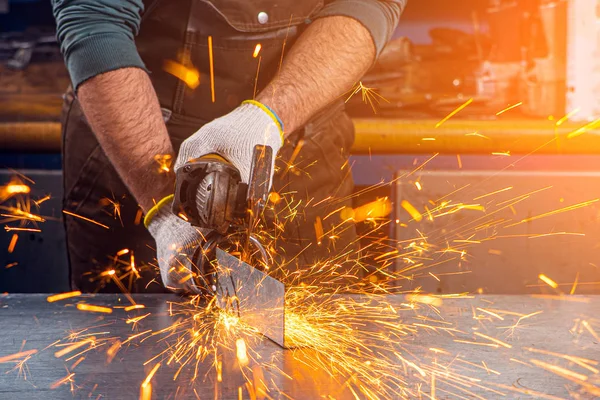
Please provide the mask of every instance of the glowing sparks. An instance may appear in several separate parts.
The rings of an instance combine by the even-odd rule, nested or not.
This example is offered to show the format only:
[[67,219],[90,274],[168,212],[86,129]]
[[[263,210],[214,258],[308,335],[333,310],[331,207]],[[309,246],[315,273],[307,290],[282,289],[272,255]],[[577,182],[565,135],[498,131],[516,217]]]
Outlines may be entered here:
[[77,310],[92,312],[105,313],[109,314],[113,312],[112,308],[87,304],[77,304]]
[[104,228],[105,229],[109,229],[109,227],[103,224],[88,218],[75,213],[70,212],[65,210],[62,211],[62,212],[67,215],[69,215],[83,220],[94,224]]
[[215,100],[215,88],[214,69],[213,48],[213,41],[212,36],[208,36],[208,48],[209,58],[210,74],[211,96],[211,100],[214,104]]
[[539,274],[538,278],[554,289],[558,288],[558,284],[554,281],[545,275],[543,274]]
[[376,92],[376,89],[367,87],[360,81],[354,86],[349,95],[345,101],[347,103],[355,94],[361,93],[362,101],[366,104],[370,105],[374,113],[376,113],[376,107],[382,100],[388,102],[385,98]]
[[241,338],[236,340],[236,353],[237,359],[240,365],[244,366],[248,365],[249,361],[247,353],[247,349],[245,341],[243,338]]
[[7,249],[9,254],[14,252],[14,250],[18,240],[18,236],[15,232],[15,234],[13,234],[9,243],[8,249]]
[[163,66],[164,71],[174,76],[185,83],[190,89],[195,89],[199,86],[200,82],[200,74],[197,68],[191,66],[187,66],[172,60],[165,60]]
[[144,309],[145,307],[145,305],[139,304],[133,304],[135,305],[128,306],[123,309],[127,312],[130,311],[137,309]]
[[373,220],[385,218],[392,212],[392,204],[388,197],[383,197],[354,209],[347,207],[340,211],[340,217],[344,220],[352,220],[355,222],[360,222],[368,220]]
[[37,353],[38,349],[31,349],[33,350],[24,351],[5,356],[0,357],[0,364],[3,363],[14,362],[14,361],[26,358],[32,355]]
[[47,302],[51,303],[54,302],[71,298],[79,296],[82,294],[81,291],[73,291],[69,292],[53,295],[47,297]]
[[434,126],[436,127],[434,128],[438,128],[444,123],[458,113],[469,105],[473,102],[473,98],[471,98],[467,100],[467,101],[451,112]]
[[498,116],[508,111],[518,107],[522,105],[523,103],[524,102],[519,102],[506,108],[496,113],[496,116]]
[[92,336],[92,337],[69,345],[65,347],[61,350],[55,352],[55,357],[58,358],[62,357],[66,355],[87,345],[93,345],[95,342],[96,338]]
[[150,384],[151,381],[154,376],[160,367],[161,365],[161,363],[157,363],[151,370],[146,377],[142,384],[142,386]]
[[173,158],[171,154],[158,154],[153,157],[155,161],[158,165],[158,172],[161,173],[167,173],[171,171],[171,167],[173,159]]
[[14,231],[29,232],[41,232],[41,229],[33,228],[23,228],[17,227],[5,226],[4,229],[8,232]]
[[401,206],[415,221],[420,222],[423,218],[421,213],[410,203],[406,200],[402,200],[401,205]]
[[9,195],[22,194],[26,194],[30,193],[31,190],[29,186],[22,184],[10,184],[5,187],[6,193],[11,194]]
[[257,58],[261,50],[262,46],[259,42],[255,47],[253,54],[253,58]]
[[592,130],[600,126],[600,118],[599,118],[574,131],[571,132],[567,135],[567,139],[571,139],[579,136],[582,135],[590,130]]

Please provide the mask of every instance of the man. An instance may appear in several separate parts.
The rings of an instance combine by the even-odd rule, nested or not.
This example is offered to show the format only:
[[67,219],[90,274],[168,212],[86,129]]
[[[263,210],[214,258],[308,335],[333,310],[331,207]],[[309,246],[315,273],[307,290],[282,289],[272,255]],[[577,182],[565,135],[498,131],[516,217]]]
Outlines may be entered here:
[[[58,36],[74,88],[67,95],[63,114],[64,210],[98,222],[94,224],[77,216],[65,216],[72,283],[77,290],[92,291],[98,290],[97,273],[107,268],[117,253],[135,254],[136,265],[153,262],[159,265],[164,286],[172,290],[189,290],[179,263],[200,240],[198,231],[170,211],[175,178],[174,171],[189,159],[217,153],[238,168],[244,181],[248,180],[252,150],[257,143],[271,146],[278,158],[272,189],[282,196],[270,218],[277,239],[275,253],[291,269],[305,267],[343,252],[353,254],[356,241],[354,227],[332,212],[348,204],[353,185],[346,159],[353,140],[353,125],[343,110],[342,96],[367,72],[394,30],[407,0],[156,0],[143,5],[143,0],[53,0]],[[163,69],[166,60],[173,60],[201,71],[200,84],[194,91]],[[161,291],[161,285],[151,284],[154,277],[150,270],[132,285],[134,291]],[[177,161],[167,172],[159,166],[170,158]],[[252,57],[257,44],[261,44],[260,59]],[[139,206],[145,214],[146,229],[140,221]],[[322,226],[324,234],[317,238],[315,223]]]

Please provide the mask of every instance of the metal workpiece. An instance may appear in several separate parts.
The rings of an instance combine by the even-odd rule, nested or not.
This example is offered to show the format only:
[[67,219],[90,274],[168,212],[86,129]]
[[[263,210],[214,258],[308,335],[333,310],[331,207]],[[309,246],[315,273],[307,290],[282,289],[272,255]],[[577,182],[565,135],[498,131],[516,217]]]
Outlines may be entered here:
[[241,320],[280,346],[286,348],[285,331],[285,285],[274,278],[242,261],[222,250],[217,248],[216,257],[219,264],[217,271],[217,301],[220,308],[231,311],[239,316]]
[[[161,363],[152,380],[152,398],[163,399],[205,398],[226,399],[250,398],[245,379],[255,383],[260,375],[270,398],[317,399],[323,398],[356,399],[349,387],[358,380],[351,375],[365,366],[373,369],[380,357],[389,356],[396,364],[386,375],[377,376],[379,382],[363,382],[375,390],[382,390],[389,378],[402,379],[407,398],[466,398],[490,399],[569,398],[592,399],[598,386],[597,363],[600,359],[597,336],[600,331],[597,316],[600,311],[600,296],[469,296],[461,298],[438,298],[435,307],[415,301],[414,309],[401,314],[405,335],[359,350],[372,352],[378,356],[354,360],[350,357],[331,364],[329,356],[336,351],[335,345],[328,352],[315,345],[287,351],[271,341],[257,335],[255,340],[247,340],[247,370],[242,375],[235,346],[224,346],[217,354],[202,361],[180,359],[169,362],[174,345],[183,339],[167,330],[163,337],[158,333],[176,324],[185,324],[187,316],[176,312],[175,304],[190,303],[186,299],[173,295],[132,295],[139,308],[125,310],[130,304],[124,295],[83,295],[53,303],[46,302],[47,295],[19,295],[0,296],[0,317],[3,327],[0,339],[0,398],[52,399],[79,398],[139,399],[140,386],[154,367]],[[376,318],[367,319],[356,316],[362,331],[389,336],[390,328],[377,328]],[[402,295],[389,295],[380,299],[398,312],[412,298]],[[80,303],[109,308],[111,314],[78,310]],[[370,296],[343,296],[338,300],[344,304],[361,304]],[[380,393],[378,399],[398,399],[404,396]],[[335,333],[323,325],[322,338]],[[341,324],[350,316],[341,314],[335,322]],[[9,358],[15,354],[25,354],[24,358]],[[74,349],[68,347],[83,342],[80,348]],[[340,372],[347,364],[349,375]],[[156,357],[164,351],[165,358]]]

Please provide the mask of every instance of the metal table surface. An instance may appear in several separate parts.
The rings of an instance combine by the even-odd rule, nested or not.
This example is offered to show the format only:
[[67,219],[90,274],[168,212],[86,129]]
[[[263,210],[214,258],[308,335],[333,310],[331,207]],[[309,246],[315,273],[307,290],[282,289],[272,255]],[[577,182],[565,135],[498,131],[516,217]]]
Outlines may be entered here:
[[[598,398],[600,349],[598,334],[600,330],[600,297],[506,296],[483,295],[463,298],[444,298],[441,305],[420,307],[421,311],[404,315],[402,323],[411,326],[410,333],[401,339],[403,352],[421,360],[422,368],[411,368],[399,361],[395,373],[402,374],[417,395],[409,398],[550,398]],[[57,357],[56,342],[76,332],[80,340],[87,334],[127,337],[150,329],[157,331],[173,323],[175,319],[168,314],[169,301],[181,301],[176,295],[134,295],[135,300],[146,308],[127,312],[121,306],[129,305],[124,295],[85,295],[49,304],[44,295],[5,294],[0,297],[0,399],[60,399],[73,398],[134,399],[140,396],[140,386],[153,364],[143,365],[145,361],[156,355],[164,340],[132,342],[108,364],[106,346],[93,349],[67,361],[67,357]],[[333,377],[302,360],[311,349],[284,350],[264,338],[253,349],[262,357],[277,360],[279,371],[269,378],[269,398],[296,399],[329,398],[335,399],[356,398],[347,388],[348,377]],[[173,381],[176,366],[163,365],[152,380],[153,399],[202,398],[250,398],[247,392],[238,388],[244,385],[234,376],[224,376],[221,382],[217,382],[212,361],[208,360],[196,368],[191,364]],[[112,314],[85,312],[76,308],[78,303],[112,306]],[[390,295],[385,298],[393,308],[406,302],[405,295]],[[25,364],[6,356],[19,352],[32,353]],[[152,313],[139,322],[135,332],[126,318]],[[454,376],[466,377],[468,385],[458,383],[443,373],[452,369]],[[424,365],[436,365],[438,373],[430,374]],[[189,380],[195,372],[197,377],[192,385]]]

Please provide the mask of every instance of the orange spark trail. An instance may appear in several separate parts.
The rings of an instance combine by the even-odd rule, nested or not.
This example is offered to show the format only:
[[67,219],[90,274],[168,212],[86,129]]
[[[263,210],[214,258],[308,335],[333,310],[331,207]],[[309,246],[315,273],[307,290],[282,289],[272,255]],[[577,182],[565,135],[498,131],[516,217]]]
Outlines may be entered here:
[[30,355],[37,353],[37,349],[31,349],[33,350],[24,351],[1,357],[0,358],[0,363],[4,363],[13,361],[24,358]]
[[5,228],[5,231],[9,232],[14,231],[18,231],[37,232],[41,232],[41,229],[31,228],[27,228],[11,227],[6,225],[4,228]]
[[422,216],[416,208],[410,203],[406,200],[402,200],[401,205],[401,206],[404,210],[408,212],[415,221],[419,222],[422,220]]
[[8,253],[13,253],[14,250],[18,240],[18,236],[15,232],[15,234],[13,234],[10,242],[8,248]]
[[510,110],[520,106],[524,103],[523,102],[519,102],[502,110],[496,113],[496,116],[498,116]]
[[71,291],[73,292],[59,293],[61,294],[52,295],[47,297],[47,302],[51,303],[54,302],[78,296],[82,295],[81,291]]
[[125,311],[130,311],[136,309],[144,309],[145,307],[145,305],[140,304],[136,304],[124,308]]
[[473,102],[473,98],[471,98],[468,100],[453,111],[450,113],[434,126],[437,128],[447,121],[449,119],[465,108],[470,104]]
[[545,275],[543,274],[539,274],[539,279],[541,280],[550,286],[555,289],[558,288],[558,284],[554,281]]
[[211,95],[211,99],[214,104],[215,101],[215,91],[214,70],[213,49],[213,43],[212,36],[208,36],[208,49],[209,55],[210,73]]
[[105,313],[109,314],[112,313],[112,309],[108,307],[97,306],[93,305],[85,304],[78,304],[77,307],[78,310],[85,311],[94,312]]
[[109,229],[109,227],[105,225],[93,220],[77,214],[64,210],[63,209],[63,213],[74,217],[79,218],[88,222],[90,222],[97,225],[102,227],[106,229]]
[[87,339],[73,344],[68,346],[63,349],[58,351],[54,354],[56,358],[59,358],[80,348],[88,344],[93,344],[95,340],[95,336],[93,336]]

